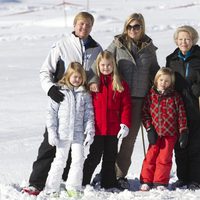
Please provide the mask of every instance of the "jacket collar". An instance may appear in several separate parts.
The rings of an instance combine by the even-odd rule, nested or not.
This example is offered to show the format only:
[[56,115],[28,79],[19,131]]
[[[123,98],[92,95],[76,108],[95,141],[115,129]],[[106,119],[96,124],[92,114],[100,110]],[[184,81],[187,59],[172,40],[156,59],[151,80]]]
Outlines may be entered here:
[[81,92],[86,91],[85,87],[83,86],[81,86],[77,88],[71,87],[66,86],[68,85],[64,85],[60,86],[61,90],[70,90],[76,92]]
[[[125,35],[123,34],[119,34],[121,35],[117,35],[114,37],[114,41],[116,45],[120,48],[124,46],[127,46],[127,40]],[[144,37],[139,41],[137,42],[141,44],[139,45],[143,48],[147,46],[152,43],[152,39],[146,35],[144,35]],[[136,42],[135,44],[137,45]]]
[[74,30],[72,33],[75,37],[80,39],[81,40],[82,40],[85,47],[85,49],[92,48],[99,46],[97,42],[89,35],[88,38],[84,39],[84,40],[79,38],[80,37],[76,36]]
[[105,85],[108,85],[108,83],[112,82],[112,78],[113,80],[112,75],[113,74],[105,75],[101,74],[100,77],[101,82]]
[[[191,48],[190,53],[189,57],[188,55],[187,58],[184,60],[186,61],[192,57],[200,57],[200,46],[196,45],[195,45]],[[169,58],[173,60],[177,60],[175,59],[180,58],[179,56],[179,52],[180,52],[179,48],[176,48],[173,53],[168,56],[167,58]]]
[[160,96],[166,97],[167,96],[171,96],[175,91],[173,87],[170,87],[163,92],[165,93],[160,93],[154,85],[152,88],[153,93],[154,93]]
[[191,55],[191,50],[190,50],[185,54],[187,55],[183,55],[181,51],[179,49],[178,53],[178,57],[184,61],[188,59]]

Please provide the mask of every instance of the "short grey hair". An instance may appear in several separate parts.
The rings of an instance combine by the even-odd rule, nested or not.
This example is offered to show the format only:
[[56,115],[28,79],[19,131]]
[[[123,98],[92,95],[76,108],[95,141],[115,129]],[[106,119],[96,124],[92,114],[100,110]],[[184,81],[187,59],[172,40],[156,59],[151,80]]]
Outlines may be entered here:
[[173,38],[174,36],[174,40],[177,46],[178,33],[179,34],[181,32],[187,32],[190,36],[192,40],[193,45],[197,44],[199,37],[198,33],[192,26],[184,25],[185,26],[178,27],[175,32]]

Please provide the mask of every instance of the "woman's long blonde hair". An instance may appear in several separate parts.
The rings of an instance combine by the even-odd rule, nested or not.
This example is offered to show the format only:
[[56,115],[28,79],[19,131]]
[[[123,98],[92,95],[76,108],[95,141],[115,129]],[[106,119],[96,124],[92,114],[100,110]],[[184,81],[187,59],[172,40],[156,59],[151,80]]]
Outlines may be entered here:
[[123,88],[121,81],[117,68],[116,63],[114,57],[112,53],[106,50],[100,53],[99,54],[96,60],[96,71],[98,76],[100,77],[101,72],[100,74],[99,64],[102,59],[110,60],[112,62],[113,68],[112,79],[113,77],[112,86],[114,91],[122,92],[124,90],[124,86]]
[[70,88],[72,88],[73,87],[70,82],[69,80],[71,75],[74,73],[80,73],[82,78],[82,82],[81,85],[84,86],[86,85],[86,75],[85,71],[82,66],[79,62],[71,62],[68,66],[67,70],[60,81],[58,83],[61,85],[65,85],[69,87]]

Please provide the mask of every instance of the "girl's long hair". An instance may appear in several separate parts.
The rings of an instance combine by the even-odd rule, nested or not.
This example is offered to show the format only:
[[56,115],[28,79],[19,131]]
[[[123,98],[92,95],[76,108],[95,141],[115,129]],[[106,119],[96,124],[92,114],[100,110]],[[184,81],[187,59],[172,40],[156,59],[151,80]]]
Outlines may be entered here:
[[112,85],[114,91],[122,92],[124,90],[124,86],[123,88],[121,81],[117,68],[115,60],[112,53],[106,50],[100,53],[99,54],[96,60],[96,71],[98,76],[100,77],[101,72],[100,74],[99,64],[102,59],[107,59],[111,61],[113,66],[113,70],[112,77],[113,78]]

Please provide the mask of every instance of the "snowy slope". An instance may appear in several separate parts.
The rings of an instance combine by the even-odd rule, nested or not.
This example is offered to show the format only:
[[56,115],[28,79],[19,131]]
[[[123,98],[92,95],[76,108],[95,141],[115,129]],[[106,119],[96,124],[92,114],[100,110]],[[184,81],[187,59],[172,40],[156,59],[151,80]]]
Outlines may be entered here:
[[[114,35],[121,33],[123,28],[123,24],[127,16],[134,12],[140,12],[145,16],[147,34],[154,40],[154,44],[158,47],[158,59],[161,66],[165,66],[165,57],[174,50],[173,34],[177,26],[186,24],[194,26],[200,32],[200,15],[199,11],[200,5],[200,1],[178,0],[165,0],[161,1],[157,0],[119,0],[111,1],[107,0],[95,1],[78,0],[68,1],[64,7],[61,0],[52,1],[50,0],[0,0],[0,45],[1,49],[0,58],[0,67],[1,71],[0,76],[0,200],[27,200],[35,198],[23,195],[19,192],[20,188],[27,184],[33,161],[36,159],[38,147],[42,139],[42,135],[44,131],[45,117],[45,113],[47,98],[41,88],[39,81],[39,70],[52,44],[60,38],[62,34],[69,33],[73,29],[72,24],[73,18],[75,14],[83,10],[89,10],[95,17],[95,24],[91,35],[106,48],[112,40]],[[95,191],[89,187],[85,188],[85,193],[82,199],[87,200],[118,199],[122,200],[131,199],[200,199],[200,191],[193,192],[186,190],[166,191],[162,191],[153,190],[149,192],[138,192],[139,184],[138,180],[142,163],[144,157],[143,152],[141,131],[138,136],[132,159],[132,163],[128,175],[131,185],[131,191],[126,191],[119,193],[114,193],[103,191]],[[176,180],[175,171],[175,165],[173,165],[171,182]],[[146,149],[148,144],[146,140]]]

